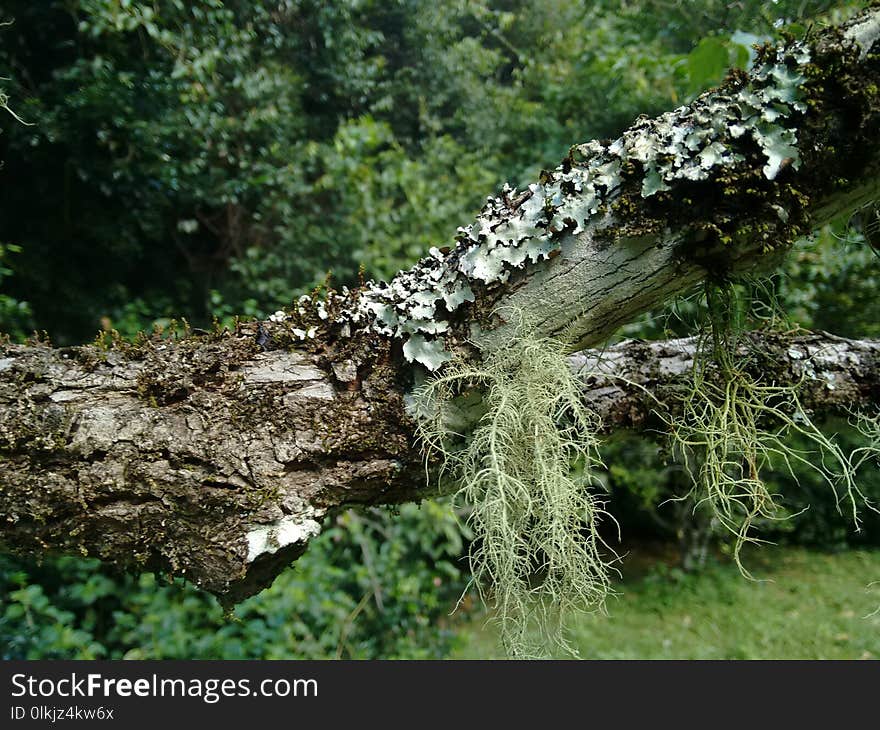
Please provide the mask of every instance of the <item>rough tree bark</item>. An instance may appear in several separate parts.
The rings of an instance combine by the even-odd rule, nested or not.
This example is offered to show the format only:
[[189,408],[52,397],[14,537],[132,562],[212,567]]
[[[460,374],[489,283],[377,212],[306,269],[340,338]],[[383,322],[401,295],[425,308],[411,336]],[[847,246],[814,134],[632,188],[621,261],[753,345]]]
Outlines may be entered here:
[[[55,349],[44,343],[0,346],[0,539],[8,550],[91,554],[129,569],[155,569],[183,575],[230,603],[258,591],[303,551],[327,514],[347,505],[399,502],[430,495],[406,397],[417,383],[452,357],[476,357],[503,344],[523,322],[537,336],[562,337],[574,350],[602,343],[623,323],[702,281],[776,263],[789,244],[829,220],[878,197],[880,156],[874,144],[880,123],[880,65],[874,48],[880,33],[880,9],[870,9],[849,23],[776,48],[764,48],[750,73],[732,73],[723,86],[656,120],[640,119],[617,140],[574,146],[564,162],[525,191],[503,190],[459,236],[452,249],[437,250],[391,282],[301,301],[264,323],[240,324],[234,331]],[[803,398],[817,411],[879,398],[880,344],[815,335],[758,335],[777,378],[809,380]],[[694,341],[622,343],[602,352],[600,374],[585,379],[584,397],[604,418],[607,428],[642,428],[655,408],[642,390],[606,376],[611,371],[651,390],[658,398],[690,371]],[[573,355],[573,367],[596,362],[597,351]]]
[[[740,346],[743,362],[755,379],[765,383],[803,383],[798,391],[798,400],[805,409],[820,416],[846,415],[860,409],[869,410],[880,403],[880,341],[846,339],[826,333],[784,334],[764,331],[748,333]],[[583,375],[584,399],[601,418],[604,430],[663,428],[659,415],[676,417],[680,391],[692,387],[692,374],[698,351],[699,337],[651,342],[628,340],[602,350],[582,351],[571,356],[572,367]]]

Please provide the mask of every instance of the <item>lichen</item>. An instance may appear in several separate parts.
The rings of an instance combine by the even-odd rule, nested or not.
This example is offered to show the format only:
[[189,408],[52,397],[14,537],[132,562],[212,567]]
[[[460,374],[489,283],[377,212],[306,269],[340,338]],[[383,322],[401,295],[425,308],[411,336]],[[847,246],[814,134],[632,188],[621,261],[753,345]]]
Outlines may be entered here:
[[[575,654],[566,626],[569,618],[579,612],[601,609],[610,587],[614,551],[604,543],[597,526],[604,513],[601,499],[594,493],[600,488],[597,432],[602,428],[597,415],[583,404],[580,381],[571,370],[565,343],[528,336],[522,323],[507,345],[491,353],[479,366],[455,359],[444,372],[429,377],[413,396],[413,407],[421,416],[416,427],[427,458],[437,457],[460,484],[456,499],[469,514],[468,523],[474,534],[470,555],[471,571],[482,598],[493,597],[504,646],[511,656],[526,658],[547,655],[558,649]],[[461,412],[460,398],[475,390],[483,394],[484,409],[462,445],[457,433]]]
[[[816,426],[799,396],[808,380],[816,380],[815,370],[808,369],[800,351],[791,349],[788,354],[798,365],[792,369],[803,378],[793,383],[779,382],[765,374],[773,367],[757,368],[754,361],[761,359],[764,353],[749,353],[743,346],[739,307],[734,287],[706,284],[707,324],[697,347],[690,382],[677,402],[676,417],[664,415],[673,451],[680,457],[694,484],[687,498],[693,498],[697,505],[707,505],[718,524],[734,536],[733,558],[744,576],[752,577],[742,562],[742,547],[763,542],[751,532],[761,522],[786,519],[777,496],[771,492],[763,476],[765,469],[774,467],[795,477],[796,468],[810,469],[834,492],[839,509],[844,502],[849,506],[856,529],[859,525],[858,507],[863,504],[872,509],[857,485],[852,455],[847,455],[835,441]],[[796,448],[789,444],[790,436],[796,436],[809,445],[809,451]]]
[[[513,272],[550,259],[559,252],[563,236],[583,233],[619,196],[624,183],[636,177],[642,197],[649,198],[669,189],[678,181],[701,182],[745,161],[751,144],[758,146],[765,158],[763,176],[772,181],[785,166],[799,167],[796,130],[790,124],[794,114],[805,111],[798,92],[806,77],[799,70],[811,58],[804,43],[793,43],[770,54],[765,52],[746,82],[702,95],[693,105],[638,123],[613,142],[593,142],[573,147],[568,157],[554,170],[542,172],[540,180],[521,192],[506,185],[498,196],[490,196],[474,223],[459,229],[456,248],[450,252],[435,248],[414,267],[386,283],[369,282],[361,289],[355,307],[341,307],[336,323],[365,326],[382,335],[403,341],[403,357],[434,372],[452,358],[449,337],[453,315],[467,303],[475,301],[475,289],[506,283]],[[326,303],[307,296],[299,301],[295,315],[313,307],[322,323],[329,319]],[[291,321],[289,330],[298,341],[313,338],[316,330]],[[269,319],[283,323],[288,315],[280,311]]]
[[629,156],[642,164],[645,172],[642,194],[645,198],[670,188],[675,180],[705,181],[721,167],[732,167],[746,159],[745,140],[752,140],[768,159],[762,170],[768,180],[773,180],[786,163],[798,168],[800,163],[796,130],[786,125],[793,115],[806,110],[799,91],[807,77],[799,70],[810,60],[810,52],[803,43],[795,43],[776,51],[773,61],[766,60],[752,70],[747,82],[735,94],[711,92],[703,95],[693,104],[665,114],[627,131],[619,142]]
[[312,519],[287,515],[270,524],[263,524],[252,527],[246,536],[248,547],[247,563],[253,562],[257,557],[266,553],[272,554],[280,549],[298,542],[304,543],[321,532],[320,523]]
[[[826,194],[833,182],[824,170],[858,168],[850,148],[844,161],[835,156],[832,141],[850,145],[832,134],[839,120],[846,126],[857,104],[874,105],[878,93],[857,89],[860,74],[849,69],[853,55],[865,56],[865,44],[841,31],[809,44],[791,39],[781,46],[759,48],[751,72],[733,71],[721,87],[704,93],[692,103],[653,119],[641,118],[618,139],[575,145],[560,165],[520,192],[506,184],[498,195],[490,196],[474,222],[458,230],[455,248],[433,248],[418,264],[385,283],[369,282],[353,292],[330,293],[322,300],[305,296],[291,313],[276,313],[272,319],[288,328],[290,339],[307,344],[326,327],[337,326],[336,336],[366,329],[401,343],[403,359],[437,371],[466,345],[474,327],[495,326],[490,314],[497,309],[500,288],[516,278],[516,273],[544,263],[561,253],[564,242],[582,233],[602,244],[621,238],[640,238],[673,229],[682,257],[724,276],[741,244],[765,251],[781,248],[810,230],[810,203]],[[835,118],[829,132],[816,129],[816,119],[826,119],[824,108]],[[859,145],[865,143],[871,130],[858,128]],[[808,171],[795,178],[785,172],[803,167]]]

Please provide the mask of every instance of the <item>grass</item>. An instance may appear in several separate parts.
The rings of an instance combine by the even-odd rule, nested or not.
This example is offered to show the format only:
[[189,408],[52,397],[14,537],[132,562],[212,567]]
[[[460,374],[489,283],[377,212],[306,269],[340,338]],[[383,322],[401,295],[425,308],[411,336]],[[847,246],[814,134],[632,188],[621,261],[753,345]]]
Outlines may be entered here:
[[[631,552],[624,562],[625,581],[615,586],[619,594],[607,602],[608,615],[585,615],[572,622],[570,638],[585,659],[880,659],[880,613],[868,616],[880,606],[880,584],[868,585],[880,579],[880,550],[860,550],[831,554],[796,548],[765,547],[761,550],[749,550],[749,562],[760,581],[745,580],[734,563],[715,563],[699,574],[686,574],[648,556],[643,549]],[[463,627],[461,647],[451,657],[457,659],[504,658],[491,624],[477,620]],[[650,557],[654,567],[640,569]]]

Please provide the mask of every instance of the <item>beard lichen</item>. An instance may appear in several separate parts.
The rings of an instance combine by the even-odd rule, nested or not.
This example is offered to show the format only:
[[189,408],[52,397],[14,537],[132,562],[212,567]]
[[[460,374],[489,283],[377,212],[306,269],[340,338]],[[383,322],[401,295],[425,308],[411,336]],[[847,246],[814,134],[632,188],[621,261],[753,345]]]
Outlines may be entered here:
[[[601,609],[610,590],[609,574],[616,556],[599,535],[598,524],[604,512],[594,489],[599,486],[598,419],[583,403],[581,386],[571,370],[565,346],[556,340],[531,338],[521,325],[516,337],[476,365],[455,359],[416,392],[420,438],[429,459],[438,457],[460,486],[455,499],[466,506],[474,537],[469,555],[473,579],[482,598],[493,603],[502,641],[508,656],[520,658],[547,656],[557,650],[577,654],[567,639],[566,620],[574,613]],[[456,434],[450,424],[460,417],[459,402],[476,389],[481,393],[482,412],[469,434]]]
[[[752,534],[757,522],[788,519],[778,496],[771,492],[761,474],[765,468],[781,468],[793,476],[797,465],[816,471],[836,495],[839,510],[846,503],[858,530],[858,505],[868,503],[856,484],[852,456],[845,453],[832,437],[827,436],[817,427],[797,396],[804,380],[794,383],[776,381],[770,367],[760,376],[757,360],[762,354],[748,351],[738,316],[739,309],[732,285],[706,285],[708,320],[695,359],[691,381],[680,399],[680,415],[665,417],[674,453],[683,461],[693,483],[689,495],[699,505],[708,505],[719,524],[734,536],[733,557],[743,576],[752,577],[742,562],[743,545],[766,542]],[[796,434],[813,447],[810,451],[794,449],[787,440]]]
[[[599,534],[600,520],[608,517],[601,498],[603,465],[599,451],[600,417],[587,406],[583,394],[584,373],[573,372],[567,344],[561,341],[533,336],[521,320],[513,338],[478,362],[455,358],[418,388],[412,396],[418,434],[431,473],[458,484],[455,500],[467,518],[473,537],[469,554],[474,583],[483,601],[493,606],[503,645],[509,656],[521,658],[548,656],[560,651],[578,655],[569,639],[568,619],[585,611],[603,610],[618,556]],[[849,454],[819,428],[801,401],[801,389],[813,377],[809,368],[793,369],[791,356],[775,363],[772,351],[757,351],[752,338],[745,336],[746,319],[734,285],[709,283],[705,290],[707,313],[691,373],[679,391],[668,389],[656,407],[675,453],[692,481],[688,493],[676,499],[693,501],[696,509],[708,509],[717,524],[733,536],[733,559],[745,578],[753,578],[742,561],[744,545],[764,543],[754,532],[763,523],[791,518],[763,475],[776,468],[793,476],[807,468],[818,474],[836,496],[838,509],[849,512],[857,530],[861,506],[874,509],[856,484],[856,472],[880,456],[880,415],[859,415],[856,425],[865,444]],[[778,326],[778,311],[753,294],[749,299],[753,314],[769,326]],[[800,449],[791,444],[794,437],[808,446]]]
[[852,424],[863,440],[862,445],[854,450],[851,456],[854,471],[859,471],[864,465],[880,467],[880,408],[872,412],[863,410],[853,414]]

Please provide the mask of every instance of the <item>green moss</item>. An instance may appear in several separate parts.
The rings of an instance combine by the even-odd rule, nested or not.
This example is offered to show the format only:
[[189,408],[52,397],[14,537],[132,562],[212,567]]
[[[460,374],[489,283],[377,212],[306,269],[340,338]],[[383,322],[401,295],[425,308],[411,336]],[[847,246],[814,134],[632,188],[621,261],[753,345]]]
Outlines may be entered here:
[[[720,525],[734,536],[734,558],[744,575],[750,575],[740,559],[745,544],[762,542],[753,534],[753,528],[762,521],[786,519],[775,495],[770,492],[761,474],[765,468],[773,467],[785,469],[794,477],[794,466],[799,465],[814,469],[835,493],[839,504],[845,504],[858,528],[858,509],[865,501],[855,481],[855,470],[850,457],[814,424],[797,396],[803,382],[791,384],[753,376],[750,361],[755,355],[744,350],[734,291],[731,285],[707,284],[708,323],[699,344],[690,385],[680,396],[680,416],[666,419],[674,451],[684,463],[694,483],[689,495],[699,504],[708,504]],[[786,442],[789,435],[801,436],[816,452],[795,450]]]
[[[452,473],[460,485],[456,499],[471,512],[467,522],[475,536],[470,555],[472,572],[482,596],[491,598],[497,612],[503,644],[511,657],[543,656],[557,648],[570,649],[565,624],[574,612],[601,609],[608,593],[610,562],[615,556],[598,535],[597,526],[603,512],[600,500],[595,496],[599,423],[596,416],[582,405],[579,382],[573,377],[563,343],[527,336],[520,325],[520,333],[503,348],[488,355],[479,367],[456,360],[417,392],[415,401],[420,415],[419,434],[428,457],[441,455],[444,471]],[[463,445],[449,431],[458,396],[471,389],[482,390],[485,411]],[[538,640],[530,632],[530,623],[538,626]]]

